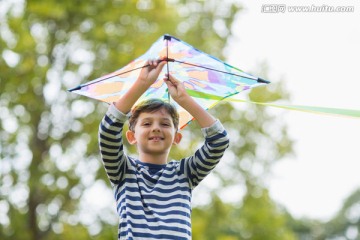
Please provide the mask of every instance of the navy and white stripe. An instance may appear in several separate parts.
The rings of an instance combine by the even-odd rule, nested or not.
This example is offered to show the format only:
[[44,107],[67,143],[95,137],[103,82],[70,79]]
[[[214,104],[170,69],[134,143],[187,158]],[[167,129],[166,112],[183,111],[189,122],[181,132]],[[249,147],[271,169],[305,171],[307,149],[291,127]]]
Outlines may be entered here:
[[112,104],[99,126],[99,142],[102,158],[107,175],[114,189],[118,212],[120,220],[119,225],[118,239],[191,239],[191,193],[193,188],[197,186],[202,179],[207,176],[220,160],[229,143],[226,131],[218,120],[211,128],[202,129],[205,139],[204,145],[196,151],[194,155],[178,161],[172,161],[165,165],[148,164],[126,155],[123,148],[122,129],[127,116],[117,110]]

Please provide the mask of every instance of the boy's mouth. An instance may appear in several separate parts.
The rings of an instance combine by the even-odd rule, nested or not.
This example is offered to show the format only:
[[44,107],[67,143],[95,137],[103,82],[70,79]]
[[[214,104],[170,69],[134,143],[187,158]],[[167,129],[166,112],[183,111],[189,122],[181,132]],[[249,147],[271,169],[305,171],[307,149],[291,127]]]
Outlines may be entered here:
[[154,137],[150,137],[149,140],[160,141],[160,140],[164,140],[164,138],[159,136],[152,136]]

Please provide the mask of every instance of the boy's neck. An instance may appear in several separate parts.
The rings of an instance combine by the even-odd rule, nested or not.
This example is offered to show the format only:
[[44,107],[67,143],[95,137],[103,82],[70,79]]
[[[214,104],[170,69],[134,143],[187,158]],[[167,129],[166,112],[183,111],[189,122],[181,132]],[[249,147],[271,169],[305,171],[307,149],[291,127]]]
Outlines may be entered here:
[[156,155],[152,154],[140,153],[139,155],[139,159],[140,161],[145,163],[156,164],[160,165],[167,164],[167,162],[168,154]]

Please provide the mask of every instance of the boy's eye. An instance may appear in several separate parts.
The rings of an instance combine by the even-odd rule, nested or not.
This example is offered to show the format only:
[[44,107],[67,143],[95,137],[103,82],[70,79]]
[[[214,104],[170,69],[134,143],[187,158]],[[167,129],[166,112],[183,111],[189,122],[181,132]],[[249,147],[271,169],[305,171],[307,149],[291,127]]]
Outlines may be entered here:
[[[170,127],[171,125],[171,123],[167,122],[160,122],[159,124],[162,126],[166,127]],[[152,122],[142,122],[141,125],[145,127],[151,126],[152,124]]]
[[164,126],[171,126],[170,123],[165,123],[167,122],[161,124]]

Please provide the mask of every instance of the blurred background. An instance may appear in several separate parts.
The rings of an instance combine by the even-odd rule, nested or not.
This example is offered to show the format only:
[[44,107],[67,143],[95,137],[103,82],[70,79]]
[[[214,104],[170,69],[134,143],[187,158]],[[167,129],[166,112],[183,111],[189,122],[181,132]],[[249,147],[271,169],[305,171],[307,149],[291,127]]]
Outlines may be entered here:
[[[354,6],[354,11],[346,13],[314,13],[268,12],[269,1],[248,2],[237,0],[209,1],[158,0],[116,0],[110,1],[0,0],[0,240],[95,239],[116,239],[118,222],[112,191],[101,162],[97,144],[97,128],[107,108],[107,104],[67,92],[68,89],[118,69],[142,54],[162,35],[167,33],[177,37],[202,50],[246,71],[270,80],[272,84],[242,94],[244,99],[261,102],[277,101],[338,107],[359,108],[359,74],[354,70],[358,64],[360,31],[356,23],[359,18],[359,4],[354,1],[341,2],[341,5]],[[280,110],[248,104],[221,103],[209,111],[223,122],[231,137],[231,146],[216,170],[194,191],[192,224],[194,240],[267,239],[360,239],[359,151],[357,146],[360,130],[358,121]],[[178,159],[193,152],[202,141],[199,126],[194,122],[183,130],[184,140],[171,154],[171,158]],[[340,5],[340,1],[291,1],[303,5]],[[316,211],[334,200],[331,207]],[[127,146],[128,153],[134,153],[134,148]],[[336,160],[344,164],[333,164]]]

